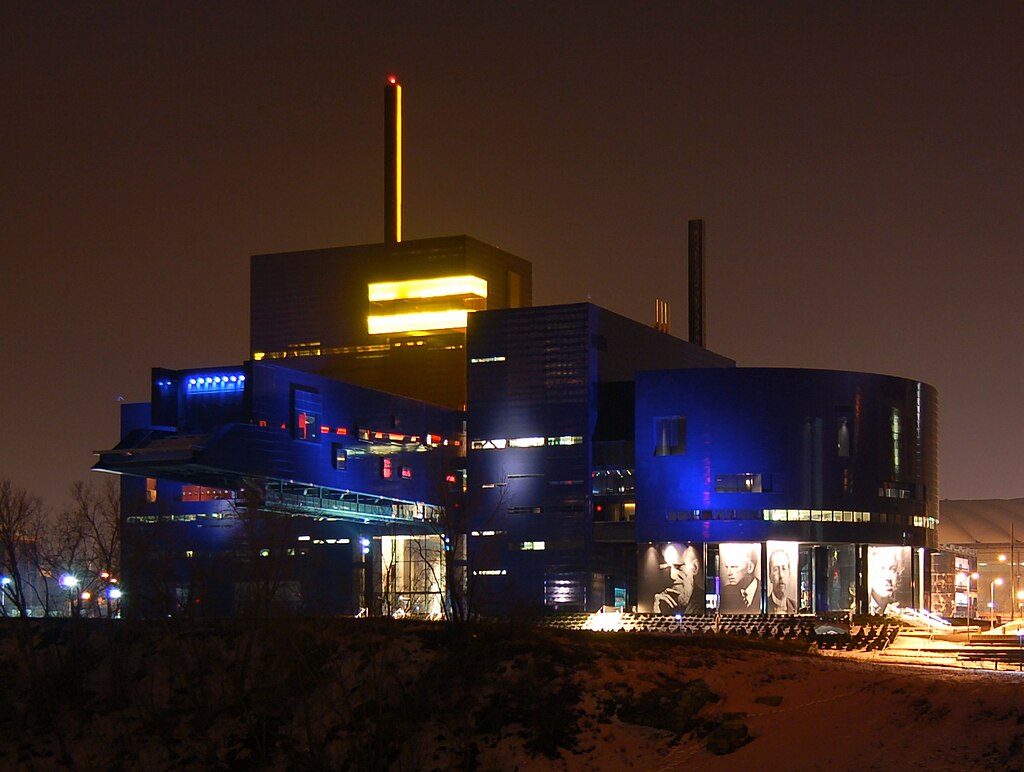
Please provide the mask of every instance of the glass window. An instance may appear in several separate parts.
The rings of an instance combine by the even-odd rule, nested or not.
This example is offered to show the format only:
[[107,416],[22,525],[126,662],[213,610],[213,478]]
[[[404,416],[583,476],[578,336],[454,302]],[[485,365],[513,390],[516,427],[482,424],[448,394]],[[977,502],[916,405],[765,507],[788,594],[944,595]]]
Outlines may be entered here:
[[292,385],[291,399],[292,403],[292,436],[297,440],[319,442],[320,432],[322,401],[320,393],[312,389]]
[[655,445],[654,456],[661,456],[682,455],[686,453],[686,419],[682,416],[655,417]]
[[771,480],[770,475],[764,475],[757,473],[736,473],[732,474],[715,475],[715,493],[758,493],[771,491]]
[[849,420],[845,417],[840,417],[838,421],[837,444],[838,456],[843,457],[850,457],[850,437]]
[[347,466],[347,452],[344,447],[337,443],[332,443],[332,464],[333,468],[340,471],[344,471]]

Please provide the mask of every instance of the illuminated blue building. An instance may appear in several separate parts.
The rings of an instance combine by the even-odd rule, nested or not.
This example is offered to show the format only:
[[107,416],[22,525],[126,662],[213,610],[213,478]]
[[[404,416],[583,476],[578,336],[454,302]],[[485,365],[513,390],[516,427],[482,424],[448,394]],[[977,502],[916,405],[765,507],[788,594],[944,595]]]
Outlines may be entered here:
[[467,467],[470,491],[467,499],[470,567],[478,608],[496,612],[593,609],[616,603],[634,605],[635,591],[633,380],[639,369],[667,365],[681,368],[728,367],[733,361],[588,303],[483,312],[471,316],[468,332],[468,406],[469,448]]
[[[275,608],[318,613],[351,612],[370,607],[387,591],[380,587],[381,566],[409,572],[410,549],[436,563],[441,538],[436,523],[439,508],[449,505],[444,481],[455,472],[463,445],[461,414],[449,409],[272,364],[250,361],[239,367],[180,371],[154,369],[151,404],[124,407],[121,443],[101,456],[95,468],[123,474],[122,505],[124,520],[124,586],[132,588],[132,601],[125,604],[129,615],[162,615],[182,612],[221,615],[237,612],[271,584]],[[440,598],[437,578],[411,577],[401,589],[410,608],[436,611]]]
[[736,368],[699,371],[668,370],[639,373],[636,380],[637,538],[641,550],[640,573],[650,579],[648,592],[641,591],[640,610],[653,610],[665,544],[687,545],[702,556],[709,609],[722,597],[725,571],[719,545],[738,544],[757,553],[755,584],[767,589],[773,551],[791,567],[794,611],[871,610],[869,563],[892,559],[898,563],[900,604],[926,608],[930,551],[935,549],[938,513],[937,396],[932,386],[902,378],[840,371]]
[[845,372],[744,369],[703,346],[703,221],[688,222],[689,342],[668,335],[668,305],[659,299],[654,328],[588,304],[533,307],[531,263],[465,236],[401,241],[401,88],[393,78],[386,87],[386,229],[383,243],[253,257],[251,275],[250,361],[230,368],[153,372],[151,403],[124,407],[121,443],[101,455],[96,469],[123,474],[125,612],[129,615],[229,614],[255,607],[310,613],[446,613],[456,593],[480,613],[503,614],[624,607],[671,614],[861,611],[888,613],[902,606],[929,606],[929,551],[934,550],[938,495],[936,393],[915,380]]

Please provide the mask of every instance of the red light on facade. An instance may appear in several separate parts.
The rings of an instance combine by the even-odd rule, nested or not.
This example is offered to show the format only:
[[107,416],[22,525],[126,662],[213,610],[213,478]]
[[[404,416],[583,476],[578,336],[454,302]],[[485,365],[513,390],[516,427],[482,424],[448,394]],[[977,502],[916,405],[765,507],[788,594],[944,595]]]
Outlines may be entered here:
[[402,479],[410,479],[412,476],[412,472],[411,468],[407,467],[402,467],[400,471]]
[[392,433],[388,435],[391,441],[400,442],[404,442],[405,438],[405,435]]
[[603,510],[603,505],[599,504],[595,506],[595,511],[598,512],[602,512]]
[[325,433],[329,433],[331,432],[331,428],[328,426],[322,426],[322,431]]
[[347,429],[343,427],[338,427],[336,430],[336,434],[339,435],[347,435]]
[[397,83],[397,78],[394,76],[389,76],[388,81],[389,83],[393,85]]
[[452,474],[448,474],[446,477],[446,482],[451,483],[455,483],[456,481],[456,476]]
[[286,430],[287,429],[287,425],[286,423],[282,423],[280,426],[281,431],[282,430]]
[[391,459],[387,458],[382,459],[381,469],[382,477],[385,479],[391,479],[393,472]]
[[266,428],[268,424],[266,420],[260,420],[258,423],[259,427],[264,428]]

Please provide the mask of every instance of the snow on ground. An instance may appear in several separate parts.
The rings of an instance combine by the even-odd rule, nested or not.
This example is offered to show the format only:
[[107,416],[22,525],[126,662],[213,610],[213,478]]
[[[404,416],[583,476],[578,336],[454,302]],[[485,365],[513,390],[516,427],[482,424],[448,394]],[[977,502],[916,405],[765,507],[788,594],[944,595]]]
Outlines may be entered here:
[[458,626],[317,621],[283,622],[249,628],[232,622],[198,626],[141,623],[79,627],[52,621],[38,624],[28,647],[19,647],[13,626],[0,626],[0,669],[9,710],[0,715],[0,769],[239,769],[334,769],[415,771],[460,769],[582,772],[589,770],[1021,770],[1024,756],[1024,672],[962,667],[929,636],[904,635],[885,654],[811,652],[732,637],[553,631],[522,626]]
[[884,770],[910,768],[929,770],[977,770],[1020,769],[1024,728],[1024,673],[886,663],[878,656],[873,659],[751,651],[711,651],[695,656],[685,653],[682,661],[605,661],[589,682],[594,694],[610,694],[652,683],[703,679],[722,700],[702,709],[707,718],[720,718],[729,713],[745,714],[742,719],[751,741],[728,755],[714,755],[694,732],[677,740],[674,733],[631,725],[617,720],[584,728],[577,745],[584,753],[564,753],[557,764],[512,765],[506,768],[586,770]]

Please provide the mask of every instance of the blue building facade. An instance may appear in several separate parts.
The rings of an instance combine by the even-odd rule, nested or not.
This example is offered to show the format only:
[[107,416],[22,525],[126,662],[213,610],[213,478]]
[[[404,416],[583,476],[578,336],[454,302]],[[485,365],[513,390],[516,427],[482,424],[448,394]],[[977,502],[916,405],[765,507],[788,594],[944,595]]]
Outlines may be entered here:
[[[301,254],[290,275],[287,256],[254,258],[253,333],[253,359],[234,367],[153,371],[150,404],[124,408],[121,443],[101,455],[96,469],[123,474],[125,615],[231,614],[255,607],[305,613],[450,613],[457,595],[461,612],[500,615],[618,607],[673,614],[887,611],[929,605],[929,560],[935,547],[938,493],[936,393],[925,383],[887,376],[831,371],[737,368],[732,360],[668,334],[666,323],[649,327],[587,303],[532,308],[529,263],[462,237]],[[344,320],[318,322],[332,295],[316,277],[328,263],[346,309]],[[287,276],[285,298],[274,299],[275,277]],[[312,307],[295,288],[318,286]]]
[[635,568],[632,381],[639,368],[669,365],[682,368],[732,365],[733,361],[588,303],[482,312],[473,315],[468,328],[467,493],[470,575],[477,607],[487,613],[594,609],[606,605],[627,605],[635,594]]
[[739,551],[744,568],[740,582],[756,588],[758,596],[748,607],[754,613],[769,609],[772,562],[786,565],[791,580],[778,597],[792,602],[791,611],[868,611],[884,602],[884,593],[870,589],[872,566],[896,565],[898,577],[881,578],[902,605],[926,606],[929,552],[937,547],[938,493],[937,394],[932,387],[914,380],[853,372],[785,369],[736,368],[695,371],[669,370],[639,373],[636,380],[637,536],[640,552],[640,610],[662,610],[665,598],[656,598],[671,586],[675,563],[664,554],[701,561],[705,610],[720,608],[729,586],[726,553]]
[[[261,598],[282,609],[313,613],[350,613],[396,603],[400,594],[409,608],[438,610],[444,602],[439,551],[445,547],[438,525],[445,508],[453,506],[450,489],[465,449],[461,413],[440,406],[364,388],[278,365],[251,361],[232,367],[177,371],[154,369],[151,404],[124,407],[121,443],[100,456],[96,469],[123,474],[124,586],[134,588],[125,603],[129,615],[164,615],[169,613],[230,614]],[[425,557],[430,577],[415,573],[408,562]]]

